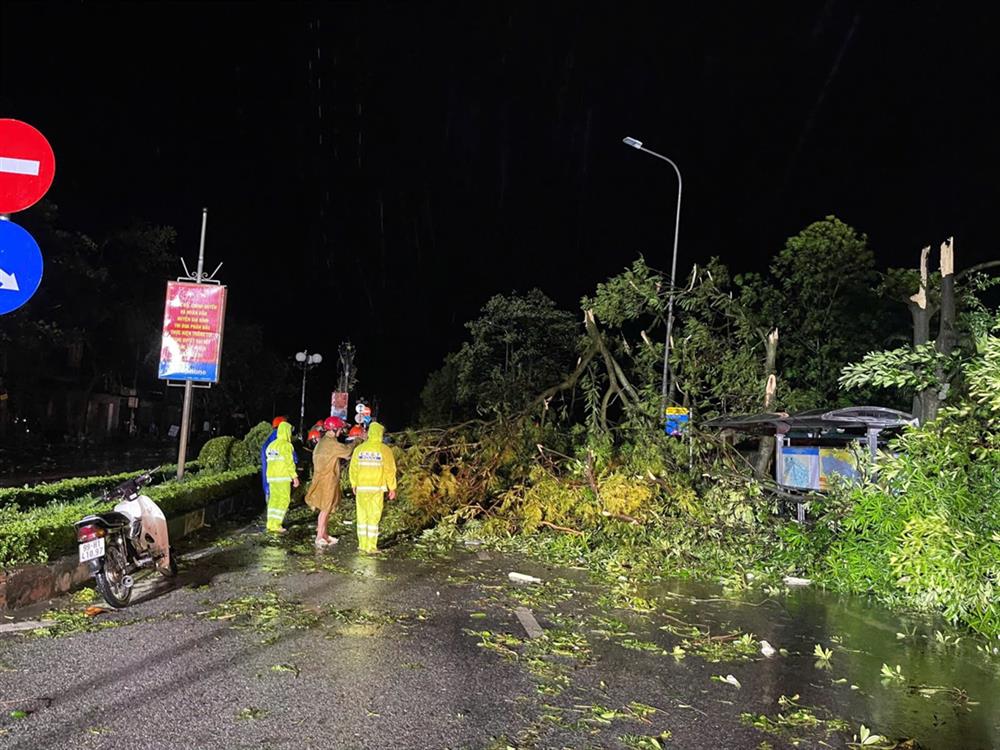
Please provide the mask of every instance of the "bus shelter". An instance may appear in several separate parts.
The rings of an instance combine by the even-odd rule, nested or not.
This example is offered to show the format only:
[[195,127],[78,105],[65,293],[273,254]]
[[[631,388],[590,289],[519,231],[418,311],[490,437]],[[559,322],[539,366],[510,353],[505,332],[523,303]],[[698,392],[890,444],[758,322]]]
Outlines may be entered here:
[[707,421],[703,427],[740,432],[753,435],[775,437],[775,481],[780,489],[800,499],[798,512],[799,520],[804,520],[803,494],[826,491],[835,475],[854,481],[859,479],[858,459],[865,451],[874,459],[880,450],[886,450],[888,441],[907,426],[918,424],[914,416],[898,410],[875,406],[855,406],[831,410],[817,409],[792,414],[774,413],[720,417]]

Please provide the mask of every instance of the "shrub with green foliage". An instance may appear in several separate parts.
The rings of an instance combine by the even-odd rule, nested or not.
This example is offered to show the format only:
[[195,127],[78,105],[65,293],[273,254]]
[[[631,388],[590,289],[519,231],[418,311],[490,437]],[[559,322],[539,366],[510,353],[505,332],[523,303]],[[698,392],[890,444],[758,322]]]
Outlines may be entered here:
[[884,601],[939,612],[952,623],[964,623],[987,634],[1000,632],[1000,449],[1000,337],[990,336],[980,342],[980,354],[963,367],[967,393],[953,405],[943,409],[936,420],[904,434],[894,445],[898,455],[884,460],[877,482],[848,490],[828,502],[808,548],[802,549],[825,578],[841,589],[873,593]]
[[229,469],[233,462],[234,452],[238,450],[242,455],[243,449],[242,442],[231,436],[220,436],[206,441],[199,454],[198,461],[208,471],[223,471]]
[[242,440],[240,447],[234,447],[231,452],[230,464],[231,468],[252,466],[259,468],[260,462],[260,452],[265,441],[274,430],[269,422],[260,422],[251,429]]

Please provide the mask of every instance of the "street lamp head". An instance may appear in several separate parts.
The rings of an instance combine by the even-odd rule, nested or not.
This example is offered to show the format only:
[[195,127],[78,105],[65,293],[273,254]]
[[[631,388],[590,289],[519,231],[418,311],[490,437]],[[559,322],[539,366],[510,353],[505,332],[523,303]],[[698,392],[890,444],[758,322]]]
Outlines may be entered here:
[[316,365],[320,364],[323,359],[322,355],[318,353],[313,353],[315,354],[310,355],[310,363]]
[[295,360],[300,363],[305,362],[307,358],[306,352],[299,352],[295,354]]
[[627,145],[638,149],[642,147],[642,142],[636,139],[629,137],[624,137],[623,142]]

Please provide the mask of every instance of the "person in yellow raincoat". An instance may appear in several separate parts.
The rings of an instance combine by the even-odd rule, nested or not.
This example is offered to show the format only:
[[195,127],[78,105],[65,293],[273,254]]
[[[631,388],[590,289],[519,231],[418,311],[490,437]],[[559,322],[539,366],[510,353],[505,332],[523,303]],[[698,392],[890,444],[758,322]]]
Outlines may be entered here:
[[321,548],[338,543],[338,538],[329,536],[328,527],[329,516],[336,510],[341,498],[341,460],[350,460],[354,446],[342,443],[339,439],[347,424],[340,418],[335,416],[327,419],[324,423],[325,434],[320,440],[313,453],[313,478],[305,498],[306,504],[319,512],[315,543],[316,547]]
[[267,532],[285,533],[282,523],[290,502],[291,488],[299,486],[291,439],[291,425],[286,421],[278,425],[276,438],[266,448],[266,473],[269,489],[267,512]]
[[382,514],[384,493],[388,491],[390,501],[396,497],[396,466],[391,448],[383,444],[384,427],[379,422],[371,422],[366,440],[355,448],[350,462],[349,477],[356,499],[357,529],[360,551],[372,553],[377,551],[380,518]]

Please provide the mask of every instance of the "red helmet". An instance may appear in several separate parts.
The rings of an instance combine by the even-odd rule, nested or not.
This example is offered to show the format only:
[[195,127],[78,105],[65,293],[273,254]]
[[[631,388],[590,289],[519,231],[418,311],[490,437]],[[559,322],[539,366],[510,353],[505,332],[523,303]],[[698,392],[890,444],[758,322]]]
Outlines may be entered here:
[[343,429],[346,425],[343,419],[337,416],[332,416],[323,421],[323,430],[329,431]]
[[318,441],[321,436],[320,432],[317,430],[311,430],[308,432],[307,439],[310,441]]
[[272,421],[272,427],[276,429],[278,425],[288,420],[283,416],[277,416]]

